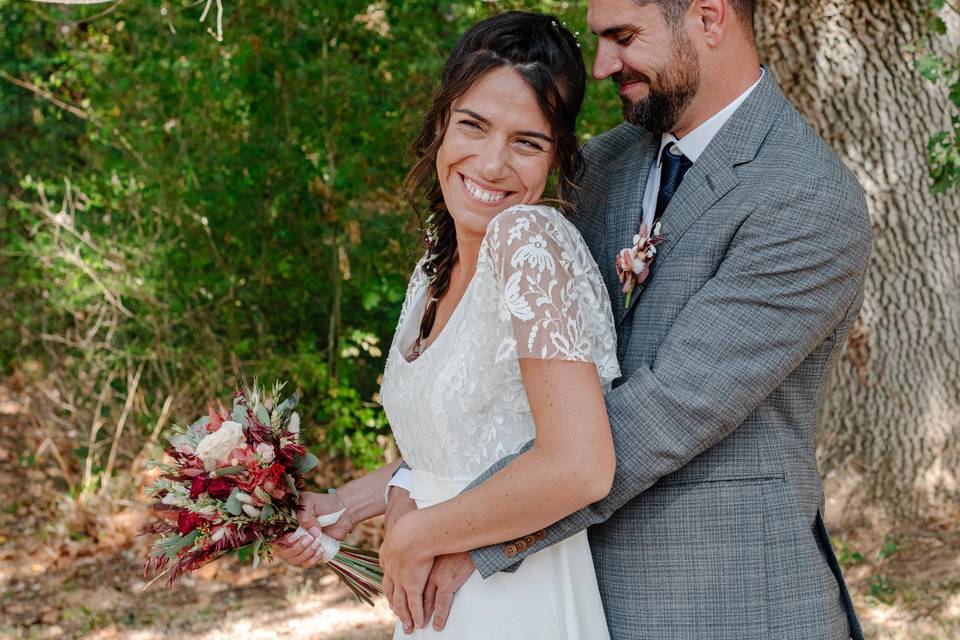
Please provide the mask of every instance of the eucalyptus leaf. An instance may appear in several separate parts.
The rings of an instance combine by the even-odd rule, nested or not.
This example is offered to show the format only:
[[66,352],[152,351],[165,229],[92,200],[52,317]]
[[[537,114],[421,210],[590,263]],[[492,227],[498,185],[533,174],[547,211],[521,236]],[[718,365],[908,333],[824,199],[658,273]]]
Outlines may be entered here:
[[201,433],[201,429],[205,434],[205,428],[209,425],[211,421],[210,417],[205,415],[201,417],[192,424],[190,425],[189,430],[195,433]]
[[237,498],[238,488],[234,487],[230,495],[225,503],[225,508],[231,515],[240,516],[243,514],[242,503]]
[[262,424],[268,426],[271,424],[270,416],[266,408],[262,404],[257,406],[255,412],[257,419]]
[[319,465],[319,459],[307,450],[303,456],[297,456],[295,460],[295,465],[302,476]]
[[249,427],[247,408],[241,405],[234,405],[232,412],[232,419],[240,424],[245,427]]

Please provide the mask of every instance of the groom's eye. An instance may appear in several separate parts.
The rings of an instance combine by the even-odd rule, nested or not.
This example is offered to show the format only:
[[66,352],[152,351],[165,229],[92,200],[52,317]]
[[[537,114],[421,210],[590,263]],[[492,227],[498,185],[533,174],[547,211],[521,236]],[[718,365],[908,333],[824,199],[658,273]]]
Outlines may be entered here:
[[619,46],[626,47],[631,43],[633,38],[633,34],[628,34],[623,36],[619,36],[616,40],[616,42]]

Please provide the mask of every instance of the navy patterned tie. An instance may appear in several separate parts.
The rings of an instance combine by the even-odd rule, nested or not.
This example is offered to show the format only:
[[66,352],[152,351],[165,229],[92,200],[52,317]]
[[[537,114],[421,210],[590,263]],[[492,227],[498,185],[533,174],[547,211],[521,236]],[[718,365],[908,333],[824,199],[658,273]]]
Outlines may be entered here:
[[660,184],[654,221],[654,225],[659,221],[677,190],[684,176],[693,163],[682,154],[675,154],[671,152],[676,145],[672,142],[664,148],[662,154]]

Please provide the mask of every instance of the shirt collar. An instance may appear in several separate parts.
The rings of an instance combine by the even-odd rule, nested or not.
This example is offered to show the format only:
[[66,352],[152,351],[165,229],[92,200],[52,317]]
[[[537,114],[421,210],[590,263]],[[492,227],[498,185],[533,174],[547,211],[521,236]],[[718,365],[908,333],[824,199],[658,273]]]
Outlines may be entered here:
[[671,143],[675,143],[679,149],[692,163],[696,162],[722,127],[759,84],[765,75],[765,70],[761,67],[761,77],[743,93],[723,109],[681,139],[676,138],[673,133],[669,132],[662,134],[660,147],[657,159],[658,167],[661,163],[663,150]]

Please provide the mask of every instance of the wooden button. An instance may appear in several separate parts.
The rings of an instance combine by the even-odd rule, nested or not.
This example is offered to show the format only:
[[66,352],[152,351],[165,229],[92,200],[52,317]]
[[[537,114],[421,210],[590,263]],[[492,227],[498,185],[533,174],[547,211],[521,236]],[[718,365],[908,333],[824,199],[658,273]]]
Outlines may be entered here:
[[527,546],[526,542],[522,539],[518,539],[514,543],[518,551],[522,553],[522,552],[526,550]]
[[505,546],[504,551],[505,555],[509,558],[514,558],[517,554],[517,547],[513,544],[509,544]]
[[523,539],[527,547],[531,547],[535,544],[536,540],[536,538],[532,535],[528,535]]
[[533,534],[538,540],[545,540],[546,536],[546,533],[544,529],[542,529]]

